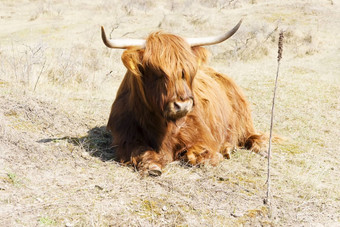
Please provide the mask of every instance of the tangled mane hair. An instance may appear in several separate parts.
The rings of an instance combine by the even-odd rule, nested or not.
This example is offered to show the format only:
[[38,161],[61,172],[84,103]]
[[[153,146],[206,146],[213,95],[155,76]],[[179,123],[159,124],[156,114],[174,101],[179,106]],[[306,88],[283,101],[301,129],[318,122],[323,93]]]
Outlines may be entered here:
[[[208,56],[208,51],[202,47],[190,47],[188,43],[182,38],[178,36],[161,32],[156,32],[151,34],[147,39],[145,48],[130,48],[125,51],[122,56],[122,60],[128,71],[134,77],[130,79],[131,97],[131,102],[139,102],[153,112],[158,108],[159,112],[164,112],[164,107],[169,100],[173,99],[176,95],[185,96],[192,88],[192,83],[199,67],[207,62]],[[187,83],[189,89],[184,88],[182,84],[177,81],[184,79]],[[136,101],[136,95],[140,96],[140,100]],[[155,95],[147,95],[152,92]]]

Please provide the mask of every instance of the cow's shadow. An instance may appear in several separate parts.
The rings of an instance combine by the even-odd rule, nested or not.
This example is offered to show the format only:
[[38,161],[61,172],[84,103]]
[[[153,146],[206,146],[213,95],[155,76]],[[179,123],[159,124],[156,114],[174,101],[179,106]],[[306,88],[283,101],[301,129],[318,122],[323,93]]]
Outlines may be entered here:
[[86,150],[91,156],[98,157],[103,161],[107,161],[116,160],[114,147],[111,146],[112,140],[111,134],[107,131],[105,125],[100,127],[95,127],[89,130],[85,136],[77,137],[73,137],[67,136],[59,138],[54,138],[42,139],[36,142],[42,143],[46,143],[62,141],[66,141],[76,146],[79,146]]

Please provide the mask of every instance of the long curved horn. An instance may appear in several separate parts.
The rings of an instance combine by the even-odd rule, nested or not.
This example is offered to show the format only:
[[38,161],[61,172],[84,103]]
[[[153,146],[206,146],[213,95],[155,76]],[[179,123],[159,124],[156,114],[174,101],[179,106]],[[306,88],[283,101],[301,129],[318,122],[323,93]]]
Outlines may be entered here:
[[235,27],[226,33],[221,35],[215,36],[206,37],[196,38],[185,38],[185,39],[192,47],[194,46],[198,46],[211,45],[219,43],[224,41],[231,37],[239,28],[242,22],[242,18]]
[[103,26],[101,26],[101,33],[102,39],[105,45],[110,48],[126,49],[126,48],[134,46],[141,47],[141,48],[145,47],[145,42],[147,42],[143,39],[107,39]]

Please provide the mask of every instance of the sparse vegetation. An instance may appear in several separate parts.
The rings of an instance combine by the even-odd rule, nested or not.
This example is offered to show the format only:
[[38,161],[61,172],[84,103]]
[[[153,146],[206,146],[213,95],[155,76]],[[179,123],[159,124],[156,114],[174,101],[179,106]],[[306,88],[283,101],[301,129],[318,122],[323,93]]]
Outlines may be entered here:
[[19,184],[18,183],[18,180],[16,174],[12,173],[7,173],[7,177],[8,177],[7,181],[12,184],[15,185]]
[[[313,225],[340,226],[340,164],[339,151],[340,124],[339,41],[336,29],[340,26],[340,5],[332,1],[221,1],[217,0],[165,1],[82,1],[50,0],[10,1],[0,1],[0,130],[0,226],[122,226],[234,226],[241,225],[290,226]],[[244,21],[238,33],[227,42],[211,47],[211,65],[220,71],[230,75],[244,90],[251,103],[256,128],[269,133],[270,108],[276,68],[277,42],[279,29],[285,30],[284,55],[281,65],[280,81],[277,94],[274,133],[284,138],[282,144],[275,144],[272,149],[272,211],[263,206],[266,189],[266,158],[240,149],[216,167],[188,167],[176,162],[167,166],[162,176],[157,178],[143,178],[131,168],[115,162],[110,143],[110,137],[105,128],[111,105],[125,70],[120,58],[122,51],[106,49],[100,38],[100,25],[104,25],[113,37],[144,37],[149,33],[159,29],[187,36],[216,35],[226,30],[242,17]]]
[[51,226],[56,224],[54,220],[49,218],[50,217],[42,217],[40,218],[39,219],[39,223],[43,226]]

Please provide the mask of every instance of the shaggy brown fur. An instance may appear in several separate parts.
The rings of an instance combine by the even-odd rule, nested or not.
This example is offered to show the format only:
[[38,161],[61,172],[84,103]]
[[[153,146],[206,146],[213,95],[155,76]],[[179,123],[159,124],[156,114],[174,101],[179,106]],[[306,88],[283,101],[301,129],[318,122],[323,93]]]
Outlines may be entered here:
[[[122,61],[128,70],[121,84],[112,108],[107,127],[111,132],[114,140],[113,145],[117,146],[116,154],[121,162],[133,164],[138,170],[152,174],[154,170],[159,172],[166,164],[175,160],[182,160],[192,165],[209,163],[215,166],[222,159],[222,155],[228,157],[231,150],[239,146],[258,152],[262,148],[263,137],[255,133],[248,103],[240,88],[228,77],[213,70],[206,65],[207,57],[207,51],[202,47],[191,47],[180,37],[174,35],[157,32],[150,35],[147,40],[145,48],[129,48],[122,54]],[[194,105],[191,111],[184,116],[177,119],[170,119],[167,115],[167,106],[171,101],[193,99]]]

